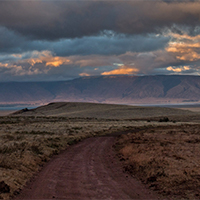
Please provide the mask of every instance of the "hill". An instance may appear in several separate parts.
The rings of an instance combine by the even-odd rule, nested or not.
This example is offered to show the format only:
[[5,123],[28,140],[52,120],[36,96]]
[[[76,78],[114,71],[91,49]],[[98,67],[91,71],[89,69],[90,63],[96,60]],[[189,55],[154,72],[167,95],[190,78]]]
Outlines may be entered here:
[[130,106],[124,105],[101,104],[93,103],[89,103],[67,102],[56,102],[58,103],[53,103],[33,109],[24,109],[16,112],[12,115],[29,116],[47,116],[77,118],[87,118],[110,119],[130,119],[128,120],[135,119],[152,119],[156,117],[165,117],[165,116],[173,118],[177,120],[181,115],[182,121],[185,115],[185,118],[191,118],[195,116],[199,119],[198,114],[187,110],[175,109],[176,108],[153,107]]
[[158,76],[110,76],[88,77],[84,77],[68,81],[52,82],[16,82],[0,83],[0,104],[41,104],[39,105],[55,101],[60,102],[62,101],[79,102],[114,103],[127,104],[132,104],[136,103],[143,104],[148,104],[152,103],[157,104],[177,103],[200,102],[200,76],[186,76],[170,75],[166,76],[162,75]]

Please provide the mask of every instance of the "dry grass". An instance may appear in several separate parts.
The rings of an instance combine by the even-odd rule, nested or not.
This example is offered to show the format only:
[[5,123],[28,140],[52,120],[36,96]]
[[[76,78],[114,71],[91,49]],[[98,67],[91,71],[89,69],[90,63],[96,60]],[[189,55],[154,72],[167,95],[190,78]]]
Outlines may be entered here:
[[200,199],[200,162],[199,158],[200,150],[200,125],[188,125],[190,124],[173,127],[172,126],[164,127],[160,127],[147,129],[121,136],[116,143],[116,149],[118,150],[120,158],[124,165],[124,170],[129,172],[140,179],[141,181],[145,183],[152,189],[173,198]]
[[[0,150],[0,182],[3,181],[10,187],[10,193],[1,193],[0,198],[7,199],[15,194],[19,192],[19,191],[33,175],[34,173],[38,171],[43,164],[50,159],[51,156],[66,148],[70,145],[76,143],[84,138],[112,133],[114,132],[132,129],[136,127],[153,126],[160,124],[159,122],[136,121],[130,120],[107,120],[91,118],[76,118],[54,117],[33,117],[35,116],[27,117],[20,116],[18,117],[8,116],[6,117],[0,117],[0,139],[1,143]],[[177,125],[180,123],[167,122],[166,124],[172,124]]]
[[[59,102],[57,103],[51,103],[47,105],[39,107],[38,108],[23,112],[24,111],[18,112],[17,111],[16,115],[20,116],[48,116],[73,117],[73,118],[77,117],[86,118],[86,117],[102,119],[150,119],[156,117],[163,117],[164,114],[167,117],[173,117],[181,120],[184,118],[187,122],[188,118],[191,122],[191,116],[196,118],[196,119],[200,120],[200,114],[192,112],[191,111],[172,108],[158,107],[145,107],[137,106],[119,105],[105,104],[85,103]],[[179,116],[179,118],[176,117]]]
[[[26,183],[34,173],[38,171],[45,162],[49,160],[51,156],[66,148],[70,145],[85,138],[128,130],[133,130],[137,127],[142,127],[151,130],[148,134],[148,140],[152,142],[142,144],[143,139],[137,144],[128,142],[132,135],[122,136],[124,137],[118,141],[122,148],[121,153],[125,158],[134,163],[144,163],[144,166],[149,166],[147,162],[151,162],[156,166],[162,163],[159,159],[163,160],[168,163],[168,160],[162,157],[162,148],[166,148],[170,145],[164,140],[162,146],[159,140],[157,145],[161,152],[156,158],[156,154],[152,159],[150,153],[154,152],[153,148],[159,134],[153,134],[155,127],[162,124],[166,126],[180,126],[181,122],[174,123],[173,121],[181,121],[182,117],[189,119],[199,120],[200,116],[191,112],[166,108],[148,108],[127,106],[115,105],[88,104],[76,103],[59,103],[57,104],[51,104],[46,107],[45,106],[29,112],[23,112],[15,115],[0,117],[0,140],[2,145],[0,147],[0,184],[3,180],[10,188],[10,193],[0,193],[0,198],[7,199],[17,193]],[[170,122],[159,122],[160,116],[164,117],[169,116]],[[194,144],[191,142],[185,142],[184,148]],[[180,148],[179,143],[173,143],[173,148]],[[127,160],[127,171],[132,166],[138,166],[130,164]],[[197,141],[189,134],[187,139],[193,141]],[[167,137],[172,136],[169,140],[173,140],[174,135],[165,133]],[[135,152],[138,160],[131,155]],[[142,134],[147,135],[143,131],[136,134]],[[162,189],[162,191],[168,192],[168,189]],[[174,155],[179,157],[174,150]],[[141,149],[140,154],[137,148]],[[153,159],[158,159],[155,163]],[[173,156],[168,159],[175,158]],[[159,186],[151,186],[156,188]],[[152,122],[152,119],[157,120]],[[176,180],[176,175],[173,179]]]

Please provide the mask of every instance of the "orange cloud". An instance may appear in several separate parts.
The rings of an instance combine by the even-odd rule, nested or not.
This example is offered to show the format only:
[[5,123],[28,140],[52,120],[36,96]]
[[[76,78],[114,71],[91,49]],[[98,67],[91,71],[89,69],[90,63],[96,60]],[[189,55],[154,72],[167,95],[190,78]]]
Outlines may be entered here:
[[9,73],[13,74],[11,75],[19,76],[28,75],[32,75],[42,73],[37,69],[35,69],[29,68],[25,70],[21,65],[10,64],[6,63],[7,64],[0,63],[0,67],[3,68],[4,68],[8,69]]
[[4,68],[8,68],[8,64],[6,63],[7,64],[1,63],[0,62],[0,67]]
[[58,67],[63,64],[66,64],[70,62],[70,60],[63,57],[51,57],[47,59],[46,62],[46,66],[49,66]]
[[134,72],[138,72],[139,70],[135,68],[129,68],[124,66],[118,69],[113,70],[108,72],[104,72],[100,74],[102,75],[123,75],[134,74]]
[[178,67],[174,67],[170,66],[166,68],[168,71],[179,72],[190,70],[190,67],[188,66]]
[[[70,62],[70,60],[68,58],[64,57],[53,56],[51,52],[49,51],[44,51],[40,52],[36,51],[34,51],[30,54],[30,58],[26,59],[23,59],[23,56],[21,56],[22,59],[17,63],[28,63],[32,66],[36,65],[34,64],[44,63],[45,66],[59,67],[60,65],[65,64],[69,64]],[[20,57],[18,54],[17,57]]]
[[20,54],[12,54],[10,55],[16,58],[22,58],[22,55]]
[[196,52],[200,47],[200,43],[191,44],[185,43],[180,43],[172,42],[174,43],[169,43],[169,45],[166,49],[167,52],[174,53],[176,54],[176,58],[180,60],[191,61],[195,61],[199,59],[200,59],[200,54]]
[[[13,62],[4,63],[0,63],[0,68],[7,68],[10,74],[11,73],[17,75],[31,75],[36,74],[47,73],[50,69],[52,67],[58,67],[63,64],[68,64],[72,62],[68,59],[69,58],[63,57],[53,56],[51,52],[49,51],[41,51],[43,52],[36,51],[32,51],[34,52],[29,52],[21,54],[12,54],[13,57],[19,58],[19,59]],[[44,64],[39,66],[38,65],[35,64]],[[45,66],[47,67],[42,67]]]
[[171,33],[167,33],[169,34],[166,34],[166,36],[171,36],[169,37],[175,38],[179,40],[185,39],[190,40],[194,40],[192,41],[196,40],[200,40],[200,35],[192,36],[190,36],[186,34]]
[[81,73],[78,75],[83,76],[90,76],[90,74],[86,73]]
[[195,61],[200,59],[200,54],[199,54],[195,52],[191,52],[186,54],[185,55],[179,56],[176,57],[180,60],[189,61]]
[[27,59],[27,61],[30,65],[31,63],[31,66],[33,66],[38,63],[42,63],[42,60],[38,58],[29,58],[31,59]]
[[167,52],[173,53],[175,54],[177,59],[187,61],[195,61],[200,59],[200,54],[198,53],[200,49],[200,35],[194,36],[190,36],[186,34],[181,35],[179,34],[170,33],[169,35],[173,38],[173,42],[169,42],[168,47],[165,48]]
[[170,42],[168,47],[165,49],[169,52],[171,52],[176,53],[174,52],[183,53],[187,53],[193,51],[193,48],[200,48],[200,43],[193,43],[195,44],[187,43],[171,42]]

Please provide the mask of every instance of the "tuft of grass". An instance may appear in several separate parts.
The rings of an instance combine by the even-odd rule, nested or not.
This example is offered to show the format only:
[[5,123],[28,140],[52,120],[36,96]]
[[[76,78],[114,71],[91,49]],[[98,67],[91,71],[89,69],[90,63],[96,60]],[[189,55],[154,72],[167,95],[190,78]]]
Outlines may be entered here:
[[33,153],[37,155],[42,154],[43,154],[43,153],[39,145],[35,145],[33,144],[30,148]]

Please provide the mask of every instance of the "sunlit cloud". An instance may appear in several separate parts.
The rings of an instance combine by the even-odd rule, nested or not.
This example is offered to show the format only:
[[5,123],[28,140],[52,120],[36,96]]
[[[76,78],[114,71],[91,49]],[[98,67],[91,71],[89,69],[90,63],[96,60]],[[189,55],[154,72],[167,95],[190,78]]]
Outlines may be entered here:
[[0,71],[2,71],[3,70],[5,75],[9,75],[9,74],[13,76],[18,76],[31,75],[35,75],[43,73],[40,71],[38,71],[40,70],[36,68],[34,69],[32,68],[24,69],[23,66],[20,65],[10,64],[5,63],[7,64],[0,63]]
[[11,56],[18,59],[22,58],[22,55],[20,54],[11,54]]
[[200,40],[200,35],[198,35],[192,36],[185,33],[182,34],[174,33],[170,31],[171,32],[169,32],[166,34],[164,35],[169,36],[178,40],[182,40],[185,39],[195,41]]
[[124,66],[124,64],[118,63],[113,63],[113,65],[120,66]]
[[16,54],[0,54],[0,66],[2,73],[9,73],[13,76],[38,75],[40,74],[47,77],[50,75],[53,77],[60,76],[62,80],[70,74],[71,77],[104,75],[129,75],[134,74],[138,75],[159,74],[163,73],[164,74],[184,74],[186,73],[191,74],[199,72],[196,70],[198,66],[197,62],[200,60],[200,36],[191,36],[186,33],[182,34],[172,33],[167,35],[163,34],[156,37],[164,37],[168,38],[168,42],[163,48],[155,50],[145,51],[127,51],[121,54],[111,54],[105,55],[99,54],[59,56],[54,51],[46,50],[38,51],[34,50]]
[[139,70],[135,68],[131,68],[124,66],[122,67],[121,67],[118,69],[117,69],[110,71],[101,73],[101,75],[128,75],[137,73]]
[[78,75],[83,76],[90,76],[90,74],[86,73],[81,73]]
[[0,67],[3,68],[8,68],[9,67],[7,63],[6,64],[2,63],[0,63]]
[[178,67],[170,66],[166,68],[168,71],[179,72],[181,72],[186,71],[191,69],[190,66],[186,66]]
[[167,47],[165,48],[167,52],[174,54],[176,56],[177,60],[185,61],[189,61],[191,62],[196,61],[200,59],[200,35],[192,36],[189,35],[185,33],[183,34],[174,33],[170,32],[168,35],[171,37],[171,41],[169,42]]
[[46,66],[60,67],[59,66],[61,65],[70,63],[70,60],[62,57],[52,57],[51,59],[50,57],[48,61],[46,61]]
[[0,67],[2,71],[3,69],[5,74],[9,74],[13,76],[19,76],[43,74],[47,74],[49,70],[53,67],[58,67],[64,64],[69,64],[70,60],[64,57],[61,57],[55,56],[49,51],[40,51],[42,52],[36,51],[32,51],[34,52],[28,52],[20,54],[12,54],[7,57],[14,57],[18,59],[12,59],[9,61],[7,60],[3,62],[0,62]]
[[42,63],[42,60],[39,58],[31,58],[24,61],[28,63],[32,66],[36,65],[34,64]]
[[199,54],[195,52],[191,52],[187,54],[182,56],[177,56],[177,59],[185,61],[196,61],[200,59],[200,54]]
[[49,51],[41,51],[43,52],[39,52],[33,53],[32,57],[27,59],[24,59],[23,62],[25,62],[30,63],[33,67],[36,64],[40,63],[44,63],[46,65],[44,66],[59,67],[61,65],[69,63],[70,61],[71,60],[67,59],[64,57],[53,56],[51,52]]

